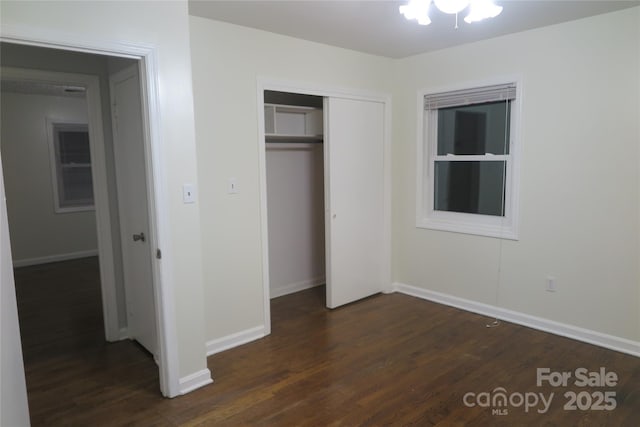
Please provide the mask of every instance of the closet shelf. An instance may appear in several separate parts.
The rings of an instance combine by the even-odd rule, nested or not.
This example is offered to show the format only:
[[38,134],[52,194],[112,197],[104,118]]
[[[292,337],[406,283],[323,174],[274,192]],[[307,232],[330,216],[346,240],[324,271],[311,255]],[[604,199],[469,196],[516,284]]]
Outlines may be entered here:
[[323,130],[323,121],[322,110],[313,107],[273,104],[264,104],[265,134],[265,138],[267,142],[276,141],[293,141],[298,142],[303,140],[321,142]]
[[323,135],[303,135],[269,134],[265,134],[265,141],[268,143],[323,143]]

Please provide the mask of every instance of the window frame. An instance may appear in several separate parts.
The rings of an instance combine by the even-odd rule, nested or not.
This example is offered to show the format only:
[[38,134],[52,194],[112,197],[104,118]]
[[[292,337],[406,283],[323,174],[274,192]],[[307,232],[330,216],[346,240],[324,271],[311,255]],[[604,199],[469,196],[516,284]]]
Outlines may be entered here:
[[[425,89],[418,92],[417,149],[417,162],[416,227],[444,231],[514,240],[519,240],[519,191],[521,152],[520,128],[522,103],[522,79],[518,77],[508,77],[488,81],[465,83],[460,85],[442,88]],[[516,84],[516,97],[511,103],[510,119],[509,154],[505,155],[477,156],[469,155],[453,156],[437,156],[437,110],[427,110],[424,106],[425,96],[432,94],[474,89],[483,87],[504,84]],[[434,206],[435,176],[434,178],[435,163],[437,159],[451,161],[472,161],[476,160],[487,161],[506,160],[504,216],[500,216],[444,211],[435,211]]]
[[[63,182],[61,171],[63,166],[60,161],[59,144],[58,132],[66,130],[81,130],[89,133],[88,124],[80,122],[47,118],[46,122],[49,146],[52,183],[54,208],[55,213],[68,213],[90,211],[95,211],[95,191],[91,200],[87,199],[86,203],[70,206],[65,206],[61,204],[61,198],[64,193],[61,189]],[[88,150],[89,148],[90,162],[88,166],[93,176],[93,164],[91,156],[91,147],[89,142]]]

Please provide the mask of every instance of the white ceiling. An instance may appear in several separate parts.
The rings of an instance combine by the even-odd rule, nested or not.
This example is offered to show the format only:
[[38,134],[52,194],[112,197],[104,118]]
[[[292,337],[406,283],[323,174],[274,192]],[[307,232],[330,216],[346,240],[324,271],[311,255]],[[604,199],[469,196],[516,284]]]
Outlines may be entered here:
[[386,0],[370,1],[338,0],[327,1],[305,0],[271,1],[247,1],[189,0],[189,13],[193,15],[236,24],[326,44],[392,58],[399,58],[471,42],[582,18],[639,5],[640,1],[592,0],[496,0],[497,4],[504,6],[502,14],[495,18],[472,24],[464,22],[464,11],[459,20],[459,29],[455,29],[455,16],[443,14],[432,7],[431,17],[432,24],[425,27],[404,19],[398,12],[398,6],[407,2]]

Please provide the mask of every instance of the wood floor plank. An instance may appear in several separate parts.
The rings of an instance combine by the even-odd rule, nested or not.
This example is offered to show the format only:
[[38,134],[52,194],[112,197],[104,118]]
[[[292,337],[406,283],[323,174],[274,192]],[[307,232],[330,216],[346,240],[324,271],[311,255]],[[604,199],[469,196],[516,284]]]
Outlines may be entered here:
[[[324,289],[320,287],[272,300],[272,334],[263,339],[208,357],[215,383],[175,399],[163,399],[159,393],[157,368],[149,354],[133,342],[104,343],[97,258],[80,260],[16,269],[16,285],[32,426],[341,426],[616,426],[640,426],[640,359],[623,354],[505,322],[494,328],[484,326],[493,319],[398,294],[379,295],[330,311],[324,307]],[[573,371],[582,366],[593,372],[603,367],[618,374],[620,383],[606,390],[615,391],[617,407],[614,411],[566,411],[564,391],[597,393],[598,387],[536,387],[536,369],[544,367],[557,371]],[[555,393],[548,413],[509,405],[507,415],[495,415],[490,408],[464,405],[464,394],[490,392],[501,386],[509,393]]]

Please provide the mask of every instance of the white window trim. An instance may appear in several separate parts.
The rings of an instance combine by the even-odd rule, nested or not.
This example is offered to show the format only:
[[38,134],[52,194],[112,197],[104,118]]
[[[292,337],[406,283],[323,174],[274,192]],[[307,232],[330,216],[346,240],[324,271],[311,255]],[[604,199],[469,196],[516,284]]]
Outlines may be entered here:
[[93,204],[78,206],[70,206],[66,207],[60,206],[60,194],[59,183],[60,179],[58,169],[58,163],[57,150],[55,138],[55,127],[60,125],[69,126],[88,126],[87,123],[82,123],[74,121],[64,120],[60,120],[52,118],[47,118],[46,121],[48,142],[50,157],[51,179],[53,191],[54,211],[57,213],[67,213],[91,211],[95,211],[95,195]]
[[[461,85],[442,88],[432,88],[420,90],[417,95],[418,118],[417,122],[416,215],[416,227],[444,231],[515,240],[519,240],[519,208],[520,170],[522,146],[521,132],[522,79],[518,77],[505,77],[499,79],[465,83]],[[432,164],[434,160],[436,137],[429,138],[429,132],[436,130],[427,128],[428,117],[431,113],[424,108],[424,97],[429,94],[462,90],[507,83],[516,83],[516,99],[512,101],[509,156],[494,156],[494,160],[508,159],[505,183],[505,217],[499,217],[488,215],[438,211],[434,210],[433,192],[434,180]]]

